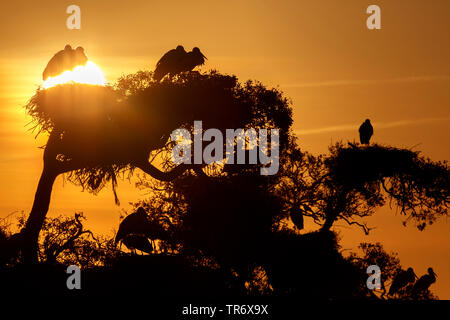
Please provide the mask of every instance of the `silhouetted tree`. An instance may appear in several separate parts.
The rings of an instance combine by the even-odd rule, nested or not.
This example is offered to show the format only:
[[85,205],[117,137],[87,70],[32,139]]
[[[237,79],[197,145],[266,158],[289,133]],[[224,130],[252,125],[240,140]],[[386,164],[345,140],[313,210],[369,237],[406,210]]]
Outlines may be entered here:
[[[25,260],[36,261],[37,239],[48,210],[53,183],[58,175],[68,172],[67,179],[94,193],[99,191],[107,182],[111,181],[117,204],[118,200],[115,190],[118,174],[127,172],[131,174],[135,168],[139,168],[156,179],[168,181],[175,178],[188,169],[193,168],[201,175],[200,165],[189,165],[183,164],[171,167],[169,171],[161,171],[147,159],[153,151],[170,149],[169,136],[174,129],[183,128],[192,129],[193,120],[202,119],[204,129],[215,128],[224,131],[228,128],[244,128],[248,127],[283,128],[289,127],[292,122],[290,109],[287,100],[275,89],[270,90],[258,83],[248,82],[241,85],[234,76],[222,75],[214,71],[206,74],[200,74],[195,72],[185,73],[162,82],[155,82],[149,73],[141,72],[135,75],[119,79],[116,87],[107,87],[76,84],[65,84],[44,90],[39,88],[26,107],[29,113],[35,121],[38,132],[49,132],[49,138],[44,150],[44,166],[35,196],[35,200],[28,220],[21,233],[16,236],[11,244],[23,248]],[[280,144],[282,147],[289,133],[281,131]]]
[[278,192],[285,202],[285,213],[294,208],[301,211],[305,217],[309,217],[324,230],[329,230],[336,221],[342,220],[351,225],[359,225],[367,234],[370,229],[361,218],[372,215],[376,209],[384,205],[388,200],[396,204],[406,219],[415,221],[419,230],[423,230],[427,224],[432,224],[438,217],[447,215],[447,211],[449,203],[450,177],[447,162],[434,162],[420,156],[418,152],[386,146],[373,145],[362,148],[353,145],[345,146],[341,142],[330,147],[330,154],[314,156],[293,146],[283,171],[283,178]]
[[[60,259],[89,266],[107,265],[111,274],[119,271],[124,288],[132,285],[125,280],[133,273],[135,283],[153,283],[170,277],[171,285],[160,283],[161,287],[176,288],[184,285],[187,293],[192,283],[204,283],[199,288],[209,288],[213,282],[219,292],[288,295],[329,299],[378,297],[365,288],[366,273],[362,266],[373,261],[385,267],[389,279],[400,264],[378,246],[363,245],[364,258],[346,259],[341,252],[336,234],[331,229],[336,220],[359,226],[367,233],[371,230],[363,221],[389,200],[396,204],[407,220],[413,220],[421,231],[441,216],[447,215],[449,199],[449,172],[447,163],[431,161],[410,150],[378,145],[363,146],[336,144],[330,147],[330,153],[315,156],[300,149],[292,133],[292,110],[289,101],[279,89],[270,89],[257,82],[239,83],[235,76],[223,75],[214,71],[202,74],[195,72],[183,73],[156,83],[151,72],[141,71],[121,78],[113,87],[104,87],[69,84],[38,91],[27,106],[28,113],[35,119],[37,131],[49,133],[49,139],[44,150],[44,167],[31,213],[20,233],[6,237],[10,244],[19,244],[26,261],[37,260],[39,233],[44,226],[41,259],[51,261]],[[138,187],[150,190],[149,197],[134,205],[141,206],[149,213],[149,219],[158,225],[159,238],[153,252],[145,257],[129,257],[118,254],[112,242],[90,239],[82,227],[80,215],[68,220],[45,221],[53,183],[57,176],[65,173],[68,180],[95,194],[111,181],[117,204],[116,188],[118,175],[132,175],[139,168],[148,175],[140,177]],[[262,176],[260,172],[261,165],[237,165],[224,163],[187,165],[174,164],[170,155],[175,143],[168,138],[174,129],[184,128],[193,133],[193,120],[203,120],[203,129],[216,128],[224,133],[229,128],[279,129],[279,171],[276,175]],[[310,219],[319,226],[318,231],[302,234],[300,220]],[[106,263],[106,257],[112,257],[112,263]],[[156,273],[151,275],[146,268],[150,268]],[[291,224],[294,218],[297,228]]]

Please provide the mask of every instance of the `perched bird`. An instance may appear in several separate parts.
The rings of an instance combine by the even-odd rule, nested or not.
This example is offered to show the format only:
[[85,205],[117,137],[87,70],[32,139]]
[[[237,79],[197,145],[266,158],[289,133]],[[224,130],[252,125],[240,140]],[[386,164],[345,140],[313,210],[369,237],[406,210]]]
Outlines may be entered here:
[[181,71],[189,71],[193,70],[196,66],[202,65],[206,62],[205,61],[207,58],[203,55],[198,47],[194,47],[190,53],[189,51],[183,60],[183,70]]
[[298,209],[292,208],[290,211],[290,217],[295,226],[300,230],[303,229],[304,225],[304,221],[302,212]]
[[84,65],[88,62],[88,59],[84,51],[84,48],[79,46],[73,52],[73,61],[75,65],[75,66]]
[[415,296],[419,295],[422,292],[426,291],[436,280],[437,276],[434,272],[434,271],[431,267],[429,268],[428,269],[428,274],[421,276],[416,282],[413,287],[412,291],[412,295]]
[[64,49],[58,52],[51,58],[43,72],[43,78],[44,82],[48,77],[53,77],[59,75],[65,71],[72,70],[77,66],[86,64],[88,60],[87,56],[86,56],[82,47],[78,47],[74,50],[70,45],[66,45]]
[[148,231],[149,226],[149,222],[147,214],[145,210],[141,207],[139,207],[136,212],[133,213],[124,218],[122,222],[120,223],[118,231],[115,238],[115,242],[116,244],[120,241],[124,239],[127,235],[134,234],[141,234],[145,235]]
[[161,58],[157,63],[153,76],[155,80],[160,81],[166,74],[173,75],[178,74],[176,73],[182,72],[182,60],[186,57],[187,53],[182,45],[178,45],[176,48],[171,50],[164,54]]
[[399,272],[397,274],[394,278],[389,290],[388,294],[390,295],[394,295],[396,293],[402,288],[406,287],[409,283],[413,283],[417,277],[414,272],[412,267],[411,269],[411,267],[406,270],[406,271],[402,270]]
[[151,254],[153,250],[153,247],[149,240],[145,236],[136,234],[130,234],[126,236],[120,241],[126,246],[126,247],[136,253],[135,250],[139,250],[146,253]]
[[118,231],[115,238],[115,245],[120,242],[126,245],[128,249],[134,248],[148,253],[153,251],[153,247],[149,240],[149,238],[153,244],[155,239],[166,239],[166,230],[156,221],[150,220],[144,208],[139,207],[136,212],[129,215],[120,223]]
[[184,46],[179,45],[176,49],[172,49],[165,54],[163,56],[158,62],[155,69],[153,76],[155,80],[160,81],[164,76],[168,74],[171,76],[175,75],[179,73],[193,70],[196,66],[204,64],[206,57],[203,55],[198,47],[193,48],[193,50],[187,53],[183,47]]
[[372,136],[374,131],[369,119],[366,119],[364,123],[360,126],[359,130],[360,140],[361,144],[369,144],[370,139]]

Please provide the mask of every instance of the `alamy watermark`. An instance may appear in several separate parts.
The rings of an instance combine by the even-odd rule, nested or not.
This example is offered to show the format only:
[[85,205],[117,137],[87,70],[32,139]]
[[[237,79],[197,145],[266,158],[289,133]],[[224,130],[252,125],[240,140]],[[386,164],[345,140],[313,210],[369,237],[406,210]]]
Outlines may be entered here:
[[66,23],[66,27],[70,30],[77,29],[81,29],[81,10],[79,6],[77,5],[69,5],[66,10],[66,13],[71,15],[67,18]]
[[76,265],[71,265],[67,267],[66,273],[70,275],[67,279],[66,281],[66,285],[69,290],[77,289],[81,289],[81,272],[80,268]]
[[369,267],[368,265],[366,272],[370,275],[367,280],[366,283],[368,289],[371,290],[377,289],[381,289],[381,270],[379,266],[375,265],[370,265]]
[[366,25],[369,30],[377,30],[381,29],[381,10],[379,6],[377,5],[371,5],[367,7],[366,12],[366,13],[371,15],[366,19]]
[[[274,175],[278,172],[279,166],[279,129],[270,129],[270,143],[268,139],[269,129],[226,129],[225,141],[222,132],[218,129],[212,128],[208,129],[203,132],[202,121],[194,121],[194,128],[193,139],[189,130],[181,128],[174,130],[171,134],[171,138],[176,144],[172,151],[172,158],[175,164],[192,164],[192,147],[194,148],[193,153],[193,160],[194,164],[204,164],[223,163],[224,158],[227,165],[232,164],[257,164],[258,162],[264,166],[260,168],[260,175]],[[203,148],[203,141],[211,142]]]

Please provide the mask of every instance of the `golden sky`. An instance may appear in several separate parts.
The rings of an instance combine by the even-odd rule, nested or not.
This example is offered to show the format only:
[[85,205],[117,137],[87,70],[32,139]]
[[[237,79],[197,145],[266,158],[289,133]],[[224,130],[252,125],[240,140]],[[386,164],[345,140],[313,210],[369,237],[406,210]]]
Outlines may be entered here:
[[[197,45],[208,58],[205,68],[236,74],[241,80],[257,79],[270,86],[278,86],[293,100],[294,128],[302,147],[315,153],[325,152],[332,142],[357,139],[357,127],[366,117],[371,119],[375,129],[373,141],[419,150],[434,160],[448,160],[450,153],[450,23],[448,19],[450,4],[449,0],[344,1],[340,0],[292,1],[258,0],[175,1],[167,0],[77,0],[31,1],[16,0],[0,2],[0,178],[0,218],[21,210],[29,213],[42,166],[42,150],[37,148],[45,143],[45,137],[36,140],[25,125],[30,121],[22,107],[42,82],[42,72],[50,58],[66,44],[83,46],[89,58],[103,70],[107,81],[114,82],[120,75],[143,69],[152,69],[161,55],[181,43],[187,50]],[[369,236],[340,224],[336,229],[341,232],[343,248],[352,250],[361,241],[382,242],[389,251],[397,251],[404,267],[412,265],[420,276],[431,265],[439,276],[437,283],[430,288],[441,298],[450,299],[450,243],[449,224],[445,218],[422,233],[412,227],[402,228],[400,216],[385,208],[368,221],[377,228]],[[88,218],[88,226],[96,232],[109,233],[118,226],[120,210],[130,208],[127,203],[145,197],[145,191],[135,190],[133,182],[123,181],[119,183],[119,196],[123,206],[116,207],[110,187],[94,196],[59,179],[54,188],[49,215],[72,214],[76,211],[84,211]],[[66,7],[75,3],[81,7],[81,30],[67,30],[66,25]],[[367,30],[365,9],[372,3],[381,7],[381,30]]]

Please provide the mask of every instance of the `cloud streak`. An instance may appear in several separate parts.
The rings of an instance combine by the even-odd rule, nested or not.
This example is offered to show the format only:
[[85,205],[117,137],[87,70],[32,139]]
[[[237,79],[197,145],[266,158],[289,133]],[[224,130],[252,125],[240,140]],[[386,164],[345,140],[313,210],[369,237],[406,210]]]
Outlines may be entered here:
[[[372,124],[376,129],[382,129],[398,127],[414,125],[432,123],[450,121],[450,117],[443,117],[439,118],[430,118],[411,120],[402,120],[390,122],[376,122]],[[304,129],[294,130],[294,133],[299,136],[312,135],[318,134],[335,132],[352,131],[357,131],[360,125],[350,124],[346,124],[344,125],[332,126],[310,129]]]
[[421,76],[405,77],[388,79],[368,80],[340,80],[322,81],[316,82],[294,83],[282,85],[282,87],[304,88],[325,87],[340,86],[363,85],[389,84],[402,83],[422,82],[435,81],[446,81],[450,80],[450,76],[446,75],[436,75],[432,76]]

